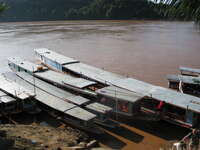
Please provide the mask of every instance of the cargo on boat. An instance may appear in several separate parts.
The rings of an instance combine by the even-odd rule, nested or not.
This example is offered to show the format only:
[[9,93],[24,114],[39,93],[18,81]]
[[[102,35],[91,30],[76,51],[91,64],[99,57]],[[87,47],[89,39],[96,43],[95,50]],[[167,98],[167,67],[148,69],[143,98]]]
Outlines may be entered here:
[[189,94],[200,97],[200,77],[187,76],[183,75],[168,75],[167,77],[169,88],[177,90],[184,93]]
[[[129,110],[133,113],[134,105],[137,112],[139,104],[140,110],[150,113],[159,114],[159,117],[164,120],[183,126],[188,127],[199,126],[200,122],[199,117],[200,110],[199,103],[200,99],[196,97],[181,93],[168,89],[157,86],[147,83],[131,78],[129,78],[122,76],[97,68],[84,64],[77,60],[66,57],[56,53],[50,50],[44,48],[42,49],[35,49],[35,53],[37,57],[45,65],[58,70],[58,71],[62,71],[68,74],[71,74],[78,77],[82,77],[86,79],[100,83],[104,86],[105,90],[99,89],[97,91],[99,90],[98,94],[105,96],[100,100],[105,102],[106,98],[110,103],[110,99],[107,99],[111,96],[115,99],[115,103],[111,102],[112,104],[116,104],[118,110],[118,103],[120,104],[117,97],[122,97],[121,94],[122,93],[121,89],[124,89],[123,94],[125,93],[132,92],[133,99],[131,103],[129,98],[123,99],[122,109],[127,111],[130,105],[131,110]],[[62,57],[62,63],[58,60],[57,56]],[[105,88],[110,88],[108,90]],[[108,92],[112,91],[112,93]],[[123,104],[128,103],[129,104]]]

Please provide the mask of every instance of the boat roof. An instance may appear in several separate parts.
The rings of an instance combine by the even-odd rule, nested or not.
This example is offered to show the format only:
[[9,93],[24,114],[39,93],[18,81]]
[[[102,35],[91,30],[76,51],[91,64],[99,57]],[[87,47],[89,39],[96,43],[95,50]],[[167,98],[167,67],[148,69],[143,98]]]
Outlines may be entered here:
[[130,79],[123,80],[116,83],[113,83],[124,88],[125,89],[147,96],[151,98],[171,104],[184,109],[189,109],[197,112],[200,113],[200,98],[186,94],[180,93],[176,91],[173,91],[173,90],[161,87],[152,85],[144,82],[128,78]]
[[134,92],[142,96],[142,95],[144,96],[148,96],[150,95],[150,91],[154,89],[156,86],[153,85],[145,82],[141,81],[131,78],[126,78],[124,79],[118,80],[114,82],[113,81],[113,85],[114,85],[121,88],[126,89],[130,91]]
[[162,101],[163,101],[170,104],[186,109],[191,109],[189,110],[195,111],[199,113],[200,113],[200,98],[186,94],[181,93],[177,92],[176,91],[161,87],[158,87],[151,92],[152,96],[152,98]]
[[25,99],[35,96],[35,94],[29,90],[28,90],[24,87],[12,81],[5,78],[4,76],[0,75],[0,89],[5,92],[10,94],[13,95],[13,96],[23,100],[24,99]]
[[170,81],[178,82],[181,81],[184,83],[193,84],[200,84],[200,77],[187,76],[181,75],[167,75],[167,79]]
[[183,66],[179,67],[180,71],[191,72],[192,73],[196,73],[200,74],[200,69],[193,68],[187,67],[181,67]]
[[16,99],[11,97],[7,95],[8,96],[4,96],[0,97],[0,101],[4,103],[8,103],[16,101]]
[[1,102],[6,103],[12,102],[17,100],[9,96],[5,93],[1,91],[0,92],[0,103],[3,103]]
[[99,82],[102,83],[106,84],[110,84],[110,82],[124,78],[123,76],[109,72],[102,69],[101,69],[91,66],[88,65],[83,63],[74,63],[76,64],[71,64],[63,65],[63,67],[76,73],[84,76]]
[[66,99],[67,99],[71,102],[78,105],[82,105],[90,101],[90,100],[80,96],[73,96],[69,97],[66,97]]
[[176,107],[181,107],[185,109],[189,108],[194,111],[199,112],[200,112],[199,101],[200,103],[200,98],[181,93],[176,92],[166,88],[164,88],[157,86],[141,81],[131,78],[126,78],[122,76],[99,69],[82,63],[76,63],[72,64],[67,64],[62,66],[76,73],[84,76],[102,83],[106,83],[112,85],[134,92],[140,95],[145,96],[151,97],[155,99],[169,103],[178,106]]
[[96,116],[96,115],[89,112],[79,107],[75,107],[71,109],[64,112],[67,114],[80,119],[86,121],[88,121],[95,118]]
[[33,78],[32,75],[31,75],[27,73],[21,72],[17,72],[16,74],[20,77],[33,85],[34,85],[39,88],[50,94],[60,98],[62,99],[78,105],[81,105],[86,103],[90,101],[90,100],[80,96],[77,96],[71,93],[56,87],[56,86],[50,84],[37,78]]
[[[44,91],[37,87],[35,87],[35,90],[36,94],[35,98],[42,103],[47,105],[52,108],[74,117],[82,120],[87,121],[96,117],[96,115],[89,112],[75,105],[65,101],[64,100],[52,95],[47,92]],[[4,75],[11,80],[15,80],[18,84],[19,83],[24,86],[30,90],[34,91],[34,86],[21,78],[15,74],[11,73],[8,73]]]
[[92,103],[86,106],[86,108],[90,109],[91,110],[99,112],[104,114],[111,111],[112,109],[112,108],[96,102],[94,103]]
[[37,48],[39,49],[34,49],[34,51],[40,55],[45,57],[62,65],[67,64],[75,63],[79,62],[79,61],[72,58],[67,57],[57,53],[46,48]]
[[7,94],[1,91],[0,92],[0,97],[4,96],[8,95]]
[[39,72],[35,73],[35,75],[45,80],[47,80],[55,82],[61,85],[65,84],[73,86],[73,87],[82,88],[95,84],[96,84],[96,82],[90,81],[82,78],[78,78],[65,74],[64,74],[50,70],[43,72]]
[[40,67],[40,71],[42,66],[42,70],[46,70],[47,68],[41,65],[35,64],[28,61],[22,59],[18,57],[10,57],[12,58],[8,58],[8,61],[13,63],[22,68],[30,72],[37,72],[39,69]]
[[143,98],[144,96],[138,94],[134,92],[132,92],[128,90],[124,89],[114,86],[110,86],[103,88],[96,91],[98,94],[103,95],[110,97],[114,99],[118,99],[128,101],[133,103]]

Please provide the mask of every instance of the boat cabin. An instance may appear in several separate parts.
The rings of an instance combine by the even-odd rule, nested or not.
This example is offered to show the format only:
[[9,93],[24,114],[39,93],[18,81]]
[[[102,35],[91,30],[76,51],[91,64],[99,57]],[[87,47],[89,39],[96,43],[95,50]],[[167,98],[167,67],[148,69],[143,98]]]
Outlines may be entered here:
[[[189,128],[194,127],[200,126],[200,99],[197,97],[192,96],[185,94],[179,93],[175,91],[169,89],[161,88],[157,88],[159,89],[155,89],[151,94],[153,95],[151,97],[147,97],[140,101],[141,103],[141,110],[148,113],[152,113],[156,115],[161,119],[181,126]],[[162,94],[165,93],[165,95]]]
[[38,72],[42,72],[48,70],[48,68],[44,67],[45,66],[35,64],[28,61],[26,61],[20,58],[16,57],[11,57],[13,58],[8,58],[8,66],[9,66],[11,70],[18,72],[28,72],[26,73],[32,74]]
[[179,91],[185,93],[190,94],[196,96],[200,96],[200,77],[187,76],[183,75],[169,75],[167,76],[169,88],[171,88]]

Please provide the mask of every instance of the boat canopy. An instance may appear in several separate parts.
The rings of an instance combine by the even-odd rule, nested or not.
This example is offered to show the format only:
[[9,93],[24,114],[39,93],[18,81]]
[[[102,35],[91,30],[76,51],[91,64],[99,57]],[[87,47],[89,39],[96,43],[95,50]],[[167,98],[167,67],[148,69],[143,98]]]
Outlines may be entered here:
[[123,79],[124,77],[120,75],[109,72],[102,69],[97,68],[92,66],[87,65],[87,64],[80,63],[77,63],[73,64],[63,65],[63,68],[65,68],[71,71],[84,76],[93,80],[97,81],[101,83],[111,85],[109,84],[116,80]]
[[46,48],[37,48],[39,49],[34,49],[34,50],[36,54],[48,59],[56,62],[62,65],[67,64],[75,63],[79,62],[79,61],[72,58],[67,57],[59,54],[50,50]]
[[2,96],[0,99],[3,103],[8,103],[17,101],[16,100],[16,99],[9,96]]
[[96,82],[90,81],[82,78],[78,78],[68,75],[60,73],[50,70],[43,72],[39,72],[35,73],[35,75],[42,79],[50,81],[62,85],[66,84],[77,88],[83,88],[91,85],[96,84]]
[[183,72],[197,73],[200,74],[200,69],[193,68],[185,67],[180,67],[179,70]]
[[15,97],[23,100],[28,98],[36,96],[35,95],[35,94],[29,90],[28,90],[24,87],[12,81],[5,78],[4,76],[0,75],[0,88],[1,90],[14,96]]
[[33,76],[29,74],[22,72],[17,72],[17,75],[28,82],[34,86],[38,87],[39,89],[43,90],[48,93],[55,96],[67,101],[68,101],[75,104],[80,105],[84,104],[90,101],[90,100],[80,96],[77,96],[71,93],[56,87],[48,83],[37,78],[33,78]]
[[181,108],[191,110],[200,113],[200,98],[186,94],[185,94],[168,89],[166,88],[158,87],[153,91],[151,92],[152,96],[152,98],[174,105]]
[[143,98],[144,96],[138,94],[134,92],[132,92],[128,90],[124,89],[114,86],[110,86],[97,90],[97,93],[100,95],[111,97],[113,99],[123,100],[128,101],[134,103],[139,100]]
[[125,79],[114,81],[116,82],[112,82],[113,84],[114,85],[121,88],[134,92],[137,94],[145,96],[149,96],[151,95],[151,91],[155,89],[157,87],[153,85],[145,82],[141,81],[131,78],[125,78]]
[[8,58],[9,63],[12,63],[20,67],[20,68],[24,68],[23,69],[33,73],[38,71],[40,70],[41,72],[41,69],[44,70],[48,69],[47,68],[43,66],[36,64],[30,62],[22,59],[18,57],[11,57],[13,58]]
[[180,81],[184,83],[191,84],[199,84],[200,86],[200,77],[187,76],[181,75],[168,75],[167,78],[169,81],[176,82],[180,82]]
[[1,102],[6,103],[17,101],[16,100],[16,99],[9,96],[5,93],[1,91],[0,92],[0,103],[3,103]]
[[96,115],[89,112],[71,103],[67,102],[60,98],[53,95],[29,83],[21,78],[15,74],[9,73],[5,74],[5,76],[11,80],[15,80],[18,84],[19,83],[25,87],[30,90],[35,91],[36,95],[35,98],[40,102],[54,109],[64,113],[72,116],[79,119],[83,120],[83,121],[92,119],[96,117]]
[[96,102],[94,103],[92,103],[86,106],[86,108],[87,108],[94,111],[104,114],[106,114],[108,112],[112,111],[112,108]]
[[66,99],[67,99],[71,102],[78,105],[82,105],[88,103],[90,100],[80,96],[72,96],[70,97],[66,97]]
[[89,112],[79,107],[73,107],[75,108],[65,111],[65,113],[72,116],[76,118],[78,118],[82,120],[87,121],[94,119],[96,116],[96,115]]
[[[200,113],[200,108],[199,101],[200,103],[200,98],[181,93],[165,88],[164,88],[157,86],[141,81],[132,78],[128,78],[112,73],[105,71],[104,70],[81,63],[75,63],[71,64],[67,64],[63,65],[63,68],[65,68],[71,71],[91,79],[102,83],[111,85],[116,86],[135,93],[142,96],[147,97],[161,101],[165,101],[165,102],[185,109],[189,109]],[[198,69],[194,71],[198,72]]]

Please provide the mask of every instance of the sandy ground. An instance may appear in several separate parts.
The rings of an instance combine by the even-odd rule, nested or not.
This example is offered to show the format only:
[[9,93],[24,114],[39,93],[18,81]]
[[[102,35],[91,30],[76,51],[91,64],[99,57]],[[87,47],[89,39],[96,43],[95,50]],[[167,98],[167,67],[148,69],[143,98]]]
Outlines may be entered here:
[[44,149],[49,150],[53,150],[51,149],[60,150],[66,150],[70,149],[69,147],[77,146],[81,142],[88,142],[87,136],[83,135],[82,133],[77,130],[73,129],[69,127],[65,128],[53,128],[48,126],[36,125],[11,125],[7,124],[9,125],[1,125],[0,128],[1,137],[5,139],[10,139],[15,140],[13,149],[23,149],[42,150]]

